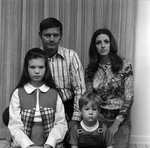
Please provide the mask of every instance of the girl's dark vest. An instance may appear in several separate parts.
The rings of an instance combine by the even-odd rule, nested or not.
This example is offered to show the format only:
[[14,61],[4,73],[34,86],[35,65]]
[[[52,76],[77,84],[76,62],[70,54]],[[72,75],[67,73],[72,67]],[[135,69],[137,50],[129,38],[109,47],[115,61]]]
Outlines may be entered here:
[[[49,133],[54,126],[55,115],[56,109],[57,95],[57,91],[53,89],[49,89],[47,92],[43,92],[39,91],[39,98],[40,111],[42,119],[44,134],[44,138],[47,139],[49,134]],[[18,91],[18,93],[20,101],[21,115],[21,119],[24,124],[24,133],[30,138],[31,133],[32,129],[32,127],[34,120],[34,115],[35,113],[37,93],[36,90],[29,94],[23,89],[25,88],[19,88]],[[63,148],[64,146],[63,142],[62,142],[58,144],[57,143],[56,147]],[[11,148],[19,148],[15,146],[13,142],[11,144]]]

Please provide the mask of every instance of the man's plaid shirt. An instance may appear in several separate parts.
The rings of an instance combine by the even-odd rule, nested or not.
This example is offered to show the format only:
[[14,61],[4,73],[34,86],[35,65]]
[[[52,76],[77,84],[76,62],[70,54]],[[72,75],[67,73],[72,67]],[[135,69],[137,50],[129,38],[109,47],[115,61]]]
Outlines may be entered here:
[[76,120],[80,121],[81,117],[80,113],[79,112],[79,107],[78,102],[81,96],[85,91],[85,90],[84,71],[81,63],[79,58],[77,54],[74,50],[64,48],[64,47],[59,46],[57,54],[55,55],[51,58],[49,58],[49,65],[51,70],[52,76],[57,86],[61,91],[63,94],[63,101],[66,101],[74,98],[74,110],[72,120]]

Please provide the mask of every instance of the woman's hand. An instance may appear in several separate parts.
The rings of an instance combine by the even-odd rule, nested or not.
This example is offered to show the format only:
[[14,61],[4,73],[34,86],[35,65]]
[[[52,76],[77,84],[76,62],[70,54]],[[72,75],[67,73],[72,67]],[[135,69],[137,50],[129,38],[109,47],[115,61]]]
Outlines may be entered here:
[[119,120],[116,119],[114,122],[109,128],[111,135],[114,136],[117,131],[118,131],[120,123]]

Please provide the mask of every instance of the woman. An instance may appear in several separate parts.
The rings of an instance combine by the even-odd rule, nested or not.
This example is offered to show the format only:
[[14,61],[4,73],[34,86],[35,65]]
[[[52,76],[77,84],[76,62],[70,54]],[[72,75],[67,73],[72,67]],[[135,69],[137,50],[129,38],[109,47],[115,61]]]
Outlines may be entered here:
[[133,103],[133,73],[131,64],[126,60],[120,57],[117,53],[118,51],[116,42],[111,32],[107,29],[98,29],[93,35],[90,46],[89,51],[89,62],[88,66],[85,71],[85,76],[87,91],[92,91],[97,92],[100,96],[102,98],[103,102],[101,106],[101,114],[98,119],[102,121],[109,127],[110,132],[114,136],[115,142],[114,148],[128,148],[129,141],[130,137],[131,125],[130,114],[130,110]]

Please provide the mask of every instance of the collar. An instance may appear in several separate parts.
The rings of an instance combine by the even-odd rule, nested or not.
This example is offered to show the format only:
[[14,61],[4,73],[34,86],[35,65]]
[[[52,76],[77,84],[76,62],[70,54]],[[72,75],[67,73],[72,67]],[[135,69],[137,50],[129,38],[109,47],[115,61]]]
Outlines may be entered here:
[[37,89],[38,89],[43,92],[47,92],[50,88],[44,84],[38,88],[37,88],[33,86],[29,83],[28,83],[24,85],[24,88],[27,93],[30,94]]
[[[57,53],[53,56],[53,57],[58,55],[62,57],[63,59],[64,57],[63,46],[62,48],[59,44],[58,49]],[[43,50],[43,47],[40,48]],[[50,58],[49,57],[49,59],[50,59]]]
[[99,126],[99,124],[98,119],[95,125],[91,127],[86,126],[83,121],[82,119],[81,123],[80,123],[83,129],[90,132],[95,131]]
[[62,48],[59,44],[58,49],[57,55],[58,53],[63,59],[64,57],[63,46]]

